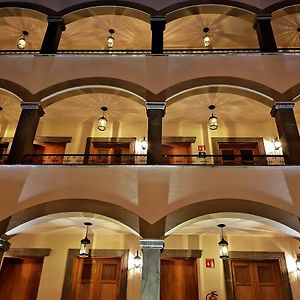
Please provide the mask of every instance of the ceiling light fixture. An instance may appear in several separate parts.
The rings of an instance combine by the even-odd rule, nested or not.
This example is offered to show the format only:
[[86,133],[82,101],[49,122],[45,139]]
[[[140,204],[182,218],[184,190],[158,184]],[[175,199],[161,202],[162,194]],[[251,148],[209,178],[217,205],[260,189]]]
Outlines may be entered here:
[[203,38],[204,45],[205,47],[209,47],[210,45],[211,40],[208,34],[209,30],[209,29],[208,27],[204,27],[203,31],[205,34],[205,36]]
[[115,32],[115,30],[113,29],[109,29],[109,34],[110,34],[107,38],[107,47],[110,49],[112,49],[114,44],[114,39],[113,35]]
[[[298,255],[297,253],[296,263],[297,271],[299,271],[300,273],[300,252]],[[300,246],[299,249],[300,251]]]
[[24,35],[20,38],[19,39],[17,44],[17,48],[21,50],[23,50],[25,47],[27,43],[26,39],[24,38],[30,34],[26,31],[22,31],[22,35]]
[[108,109],[108,108],[104,106],[102,107],[101,108],[101,109],[103,113],[101,117],[99,118],[98,125],[98,129],[101,131],[105,131],[106,129],[107,120],[104,115],[105,113]]
[[221,259],[228,259],[229,257],[228,242],[224,239],[223,232],[223,228],[227,225],[223,224],[219,224],[217,225],[221,230],[221,241],[217,244],[219,244],[219,254]]
[[86,234],[84,238],[82,239],[81,240],[81,245],[79,253],[80,258],[81,257],[88,257],[89,255],[89,247],[91,243],[91,242],[88,238],[88,228],[93,224],[89,222],[85,222],[84,224],[86,227]]
[[[212,130],[216,130],[218,127],[218,122],[217,117],[213,115],[213,112],[212,114],[209,118],[208,120],[209,128]],[[214,110],[216,108],[215,105],[209,105],[209,107],[207,107],[211,110]]]

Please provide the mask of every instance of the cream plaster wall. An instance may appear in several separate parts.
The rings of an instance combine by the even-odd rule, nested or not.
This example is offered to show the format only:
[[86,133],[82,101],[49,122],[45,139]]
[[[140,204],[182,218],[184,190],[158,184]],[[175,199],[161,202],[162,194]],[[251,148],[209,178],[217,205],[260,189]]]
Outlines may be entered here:
[[[66,231],[62,234],[20,234],[11,238],[12,248],[51,248],[52,250],[50,257],[45,257],[38,296],[38,300],[59,300],[61,296],[68,248],[79,248],[78,244],[82,236],[79,234],[70,234]],[[218,248],[217,244],[219,240],[219,235],[172,235],[165,239],[165,249],[202,249],[202,256],[198,261],[199,291],[200,299],[205,299],[205,295],[212,290],[217,290],[219,294],[219,299],[226,299],[223,270],[223,264],[218,255]],[[231,251],[256,251],[285,252],[286,261],[294,300],[298,300],[298,296],[300,293],[300,273],[297,274],[295,260],[298,250],[299,242],[292,238],[284,236],[272,236],[261,237],[253,235],[233,236],[227,235],[226,238],[229,243]],[[121,234],[116,233],[108,235],[94,235],[93,244],[93,248],[102,249],[130,249],[128,272],[127,300],[140,300],[140,290],[141,272],[136,270],[132,264],[132,260],[134,253],[139,247],[139,241],[138,237],[128,234]],[[215,261],[215,268],[210,269],[205,267],[205,258],[213,258]]]

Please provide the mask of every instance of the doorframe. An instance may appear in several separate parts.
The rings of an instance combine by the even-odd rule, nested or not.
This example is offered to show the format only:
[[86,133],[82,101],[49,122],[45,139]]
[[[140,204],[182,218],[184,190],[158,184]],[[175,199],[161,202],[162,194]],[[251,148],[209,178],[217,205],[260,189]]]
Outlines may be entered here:
[[[122,250],[112,249],[114,250],[108,249],[91,249],[90,252],[90,257],[109,258],[121,258],[121,267],[120,290],[120,300],[126,300],[127,286],[128,259],[129,249]],[[61,300],[68,300],[71,291],[72,285],[72,273],[73,267],[75,260],[79,255],[79,249],[69,249],[67,257],[65,274],[62,293]]]
[[232,273],[230,261],[231,259],[242,260],[250,260],[254,261],[265,260],[276,260],[279,262],[279,266],[282,280],[283,294],[285,300],[293,300],[292,292],[290,285],[288,272],[286,264],[285,256],[284,252],[275,252],[253,251],[229,251],[229,259],[223,260],[224,274],[225,279],[226,299],[229,300],[234,300],[234,289],[232,277]]
[[213,155],[214,153],[215,155],[219,154],[219,150],[218,143],[226,142],[235,143],[249,143],[254,142],[252,143],[257,143],[260,155],[264,155],[266,154],[265,152],[264,141],[262,137],[237,137],[239,138],[231,137],[213,137],[211,138],[212,144]]

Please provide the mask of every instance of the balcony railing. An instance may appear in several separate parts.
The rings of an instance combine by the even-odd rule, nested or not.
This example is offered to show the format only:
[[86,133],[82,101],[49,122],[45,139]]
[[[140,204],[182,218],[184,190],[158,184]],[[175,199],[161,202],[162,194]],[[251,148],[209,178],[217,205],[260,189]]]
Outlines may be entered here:
[[[218,54],[242,54],[256,54],[261,53],[260,49],[254,48],[240,48],[236,49],[164,49],[163,55],[195,55]],[[80,49],[78,50],[58,50],[56,54],[59,55],[80,55],[105,56],[109,55],[116,56],[128,55],[133,56],[139,56],[152,55],[151,51],[150,49],[124,50],[87,50]],[[38,56],[40,55],[44,56],[46,54],[40,54],[40,50],[0,50],[0,55],[34,55]],[[277,53],[300,54],[300,48],[279,48]],[[277,54],[275,52],[271,54]]]
[[[26,165],[143,165],[147,164],[147,155],[141,154],[61,154],[31,154],[25,156],[21,164]],[[161,165],[208,165],[212,166],[216,165],[231,166],[239,165],[258,166],[280,166],[285,165],[285,160],[283,155],[254,155],[248,157],[244,155],[201,155],[203,156],[195,155],[162,155]],[[8,155],[0,155],[0,164],[6,164],[7,162]]]

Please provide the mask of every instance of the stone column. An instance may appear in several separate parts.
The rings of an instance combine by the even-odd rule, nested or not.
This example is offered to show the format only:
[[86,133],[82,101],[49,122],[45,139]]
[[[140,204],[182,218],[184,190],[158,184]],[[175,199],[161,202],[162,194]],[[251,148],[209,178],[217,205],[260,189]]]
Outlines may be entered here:
[[285,160],[287,164],[292,165],[300,165],[300,141],[298,129],[293,110],[294,104],[293,102],[276,102],[271,111],[271,116],[276,118],[275,119],[278,132],[279,138],[281,142],[283,154],[287,156]]
[[32,150],[34,140],[40,117],[44,116],[44,112],[42,108],[39,103],[35,102],[23,102],[21,105],[22,110],[15,133],[12,144],[10,152],[8,158],[8,164],[16,164],[20,163],[25,155],[30,153]]
[[160,261],[161,253],[164,247],[164,240],[146,240],[140,240],[140,246],[143,252],[143,258],[142,277],[141,296],[141,300],[160,300]]
[[166,17],[164,16],[151,16],[151,22],[152,40],[151,53],[154,54],[162,54],[163,52],[164,32],[166,25]]
[[254,26],[254,28],[256,31],[261,52],[277,52],[277,48],[275,39],[271,24],[271,20],[272,16],[270,15],[256,15],[256,20]]
[[54,54],[57,52],[62,32],[65,30],[65,26],[64,22],[60,16],[48,16],[48,26],[42,44],[40,53],[43,54]]
[[147,160],[147,164],[161,164],[162,146],[162,119],[165,113],[165,102],[147,102],[146,106],[148,119],[148,141]]

